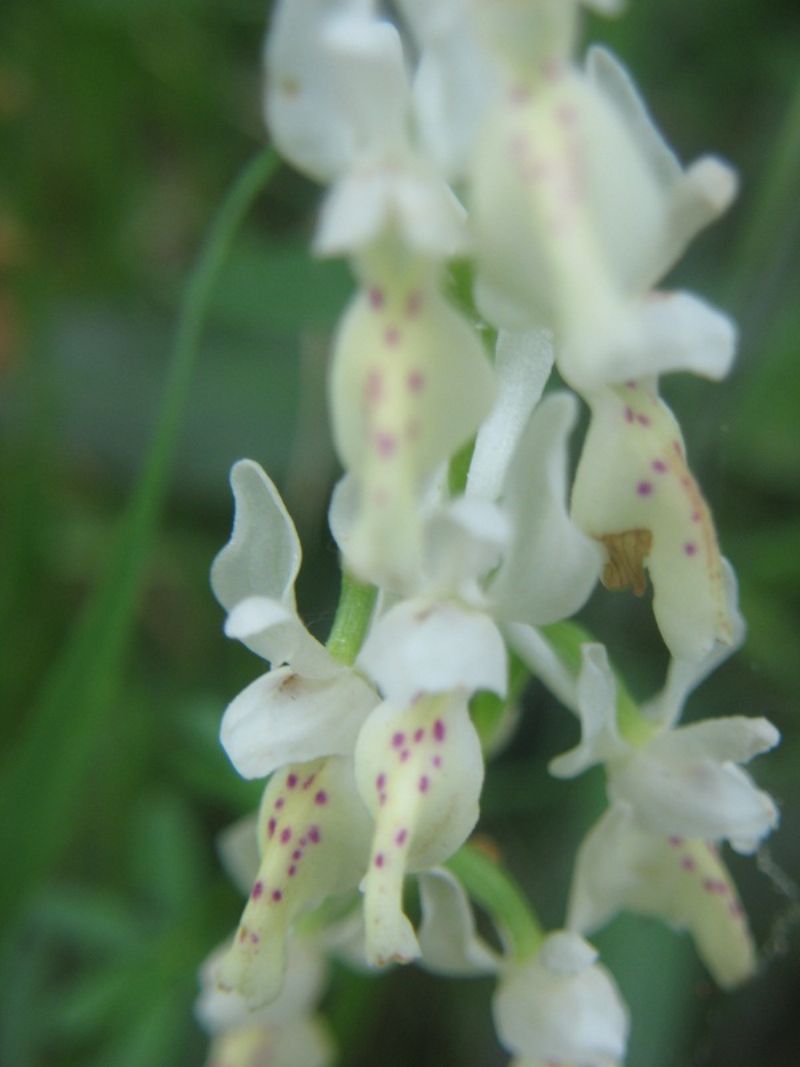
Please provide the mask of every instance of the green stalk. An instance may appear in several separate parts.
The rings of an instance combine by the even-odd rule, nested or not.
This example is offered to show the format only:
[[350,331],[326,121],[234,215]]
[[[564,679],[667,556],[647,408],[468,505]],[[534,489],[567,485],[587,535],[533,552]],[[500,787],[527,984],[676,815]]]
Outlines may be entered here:
[[99,584],[72,630],[66,646],[48,674],[40,698],[22,728],[19,741],[4,763],[0,777],[6,823],[3,829],[4,872],[0,900],[0,918],[7,921],[13,918],[66,848],[91,779],[91,771],[107,721],[114,712],[126,654],[131,643],[146,564],[160,518],[172,469],[176,444],[197,359],[198,343],[207,318],[210,298],[237,231],[252,204],[276,169],[278,159],[271,150],[262,151],[246,166],[230,190],[211,225],[184,294],[155,433],[141,475],[123,517],[105,580]]
[[376,586],[360,583],[343,570],[340,597],[333,623],[326,645],[332,657],[347,665],[353,664],[364,640],[372,614],[377,594]]
[[522,890],[505,870],[474,845],[466,844],[447,861],[446,865],[460,881],[471,898],[487,911],[508,940],[513,955],[519,960],[524,960],[537,952],[543,939],[543,930]]

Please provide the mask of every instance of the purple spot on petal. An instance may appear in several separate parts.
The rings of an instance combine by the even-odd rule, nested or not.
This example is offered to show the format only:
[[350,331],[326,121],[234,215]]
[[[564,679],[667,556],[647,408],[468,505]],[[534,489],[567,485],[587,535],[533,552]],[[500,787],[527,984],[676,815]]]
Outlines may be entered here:
[[260,940],[260,936],[257,933],[253,932],[250,935],[249,939],[252,944],[258,944]]
[[321,806],[326,804],[328,799],[327,794],[324,790],[319,790],[315,796],[314,800],[316,804]]
[[392,746],[395,748],[400,748],[405,742],[405,734],[402,732],[396,732],[392,738]]
[[303,790],[307,790],[312,785],[316,778],[316,774],[312,774],[307,777],[302,786]]
[[291,828],[287,827],[281,831],[280,838],[281,843],[287,843],[291,839],[292,833]]
[[400,753],[399,758],[400,762],[405,762],[409,759],[410,755],[410,751],[407,749],[405,749]]
[[697,552],[697,547],[696,543],[692,542],[688,542],[684,544],[684,553],[690,557],[694,556]]
[[667,466],[661,459],[656,459],[650,464],[653,470],[658,473],[665,473],[667,470]]
[[702,519],[702,515],[698,510],[692,513],[691,518],[692,522],[699,523]]
[[377,790],[381,791],[385,787],[386,781],[386,775],[383,773],[379,773],[376,779],[375,785]]
[[383,292],[379,288],[373,287],[368,291],[368,296],[370,304],[374,309],[378,309],[382,307],[385,300]]
[[407,377],[407,386],[409,391],[413,393],[418,393],[422,391],[425,381],[424,375],[419,371],[411,371]]
[[397,440],[394,435],[386,432],[378,431],[374,436],[374,442],[377,453],[383,458],[389,458],[395,453],[397,446]]
[[639,496],[650,496],[653,490],[653,486],[651,482],[647,481],[642,481],[637,484],[636,491]]
[[302,858],[303,852],[299,849],[295,849],[292,854],[292,860],[298,861]]
[[398,847],[402,847],[407,839],[407,829],[400,829],[395,835],[394,841]]
[[424,775],[420,777],[418,784],[419,791],[422,793],[426,793],[428,791],[430,783],[429,778]]
[[321,836],[319,828],[317,826],[313,826],[309,828],[308,836],[311,843],[316,844],[320,842]]
[[400,341],[400,332],[395,326],[390,326],[384,332],[384,340],[387,346],[392,347],[396,347]]
[[445,724],[441,719],[437,719],[433,725],[433,733],[434,739],[438,742],[444,741],[446,732]]
[[651,419],[647,415],[641,414],[636,414],[636,421],[641,425],[647,427],[651,425]]
[[626,406],[624,410],[624,414],[625,420],[629,423],[633,423],[635,417],[633,411],[630,407]]
[[413,736],[415,742],[418,743],[422,741],[425,732],[424,728],[420,727],[415,732]]
[[287,776],[286,784],[289,789],[294,789],[298,782],[298,778],[296,774],[292,773]]
[[383,394],[383,376],[379,370],[373,369],[368,374],[364,384],[364,397],[369,406],[373,406],[379,403]]
[[677,847],[682,844],[684,839],[682,837],[675,835],[668,837],[668,843],[673,847]]
[[695,860],[689,855],[682,857],[680,864],[681,868],[687,871],[693,871],[696,866]]
[[385,858],[383,853],[379,853],[375,857],[374,862],[375,868],[381,868],[384,866]]
[[283,797],[279,797],[275,803],[275,807],[278,811],[284,807],[285,801]]
[[272,892],[271,896],[273,901],[277,903],[283,899],[283,895],[281,890],[277,889]]
[[419,314],[423,303],[423,297],[422,292],[418,290],[413,290],[408,296],[405,307],[406,315],[411,318]]
[[437,768],[441,767],[442,759],[440,755],[435,755],[432,760],[433,765]]
[[261,897],[264,888],[263,884],[260,880],[256,881],[252,889],[251,896],[253,900],[257,900]]
[[276,829],[277,823],[275,818],[270,818],[268,822],[268,836],[271,838],[274,834]]

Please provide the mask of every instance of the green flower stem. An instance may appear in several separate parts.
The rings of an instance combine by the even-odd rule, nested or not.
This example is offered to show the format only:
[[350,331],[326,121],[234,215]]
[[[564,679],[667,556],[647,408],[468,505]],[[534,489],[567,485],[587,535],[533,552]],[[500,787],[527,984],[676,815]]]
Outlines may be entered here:
[[467,843],[447,861],[446,865],[459,880],[471,898],[488,912],[508,940],[513,955],[520,960],[530,957],[538,951],[543,938],[543,931],[529,903],[520,888],[508,873],[481,850],[473,845]]
[[[570,672],[577,676],[581,666],[581,645],[594,642],[595,638],[583,627],[571,621],[565,621],[541,627],[542,631],[547,639]],[[614,674],[617,686],[617,724],[620,732],[624,739],[635,745],[640,744],[649,739],[654,731],[654,724],[644,717],[637,704],[632,697],[622,677],[614,669]]]
[[207,319],[212,292],[243,219],[278,165],[273,150],[262,150],[245,168],[231,188],[212,223],[184,292],[175,339],[169,356],[168,373],[153,440],[120,527],[107,572],[70,633],[67,645],[49,672],[39,700],[21,730],[19,741],[1,768],[0,787],[6,804],[8,825],[1,826],[5,867],[0,892],[0,921],[13,919],[66,847],[92,778],[90,772],[109,718],[116,713],[115,695],[122,683],[125,656],[130,646],[146,565],[163,507],[202,332]]
[[346,665],[353,665],[362,644],[373,612],[377,594],[376,586],[360,583],[343,570],[340,598],[326,646],[333,657]]
[[531,676],[529,668],[513,651],[509,650],[508,691],[504,698],[487,691],[482,691],[475,695],[470,702],[470,715],[477,731],[484,751],[491,750],[499,732],[502,733],[506,716],[515,709],[524,688]]

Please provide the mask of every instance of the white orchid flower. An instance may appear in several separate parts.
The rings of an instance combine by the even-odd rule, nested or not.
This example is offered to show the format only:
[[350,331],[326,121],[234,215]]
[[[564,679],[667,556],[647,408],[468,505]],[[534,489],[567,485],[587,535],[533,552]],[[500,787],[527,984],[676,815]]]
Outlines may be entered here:
[[377,695],[357,673],[335,660],[323,645],[309,634],[296,612],[294,586],[301,562],[301,549],[296,530],[275,486],[257,464],[245,459],[234,465],[230,476],[236,507],[232,537],[215,559],[211,574],[212,587],[220,603],[228,610],[225,633],[241,640],[247,647],[272,663],[274,668],[249,685],[226,709],[221,728],[222,745],[239,773],[248,778],[265,777],[280,766],[328,755],[351,754],[356,736],[369,710],[377,703]]
[[423,966],[439,974],[462,976],[494,973],[499,979],[493,1002],[493,1013],[499,1038],[504,1047],[515,1054],[515,1066],[553,1063],[574,1064],[578,1067],[611,1067],[623,1059],[628,1029],[627,1012],[610,974],[598,963],[595,949],[572,931],[557,931],[547,935],[534,955],[522,960],[514,957],[509,945],[505,957],[489,948],[478,935],[471,906],[459,881],[446,869],[419,876],[423,919],[419,934]]
[[[671,710],[667,722],[651,722],[651,728],[632,741],[622,737],[617,723],[617,689],[604,646],[597,644],[582,645],[582,666],[568,703],[581,719],[582,739],[577,747],[552,761],[550,771],[560,777],[572,777],[598,762],[606,765],[610,800],[628,803],[642,828],[652,833],[718,841],[727,839],[738,852],[751,853],[779,821],[776,806],[767,794],[757,789],[749,776],[738,765],[776,746],[780,734],[766,719],[731,716],[674,727],[679,712]],[[533,646],[527,647],[530,660],[536,658]],[[705,675],[705,663],[697,670],[698,678]],[[663,696],[654,702],[655,707],[664,707]],[[692,687],[687,678],[682,696]]]
[[494,390],[492,369],[473,328],[438,292],[438,271],[394,245],[378,250],[361,264],[362,287],[342,319],[336,339],[330,381],[332,425],[337,452],[356,483],[356,516],[347,551],[348,564],[359,577],[399,591],[409,588],[420,565],[422,531],[419,507],[427,482],[456,449],[469,439],[491,408]]
[[195,1013],[200,1023],[213,1038],[205,1067],[260,1067],[267,1062],[276,1067],[329,1067],[336,1060],[333,1043],[325,1023],[315,1010],[326,983],[326,963],[320,948],[311,937],[297,936],[291,943],[284,985],[278,997],[269,1005],[253,1012],[243,997],[234,992],[225,992],[218,986],[218,970],[229,947],[226,943],[213,952],[200,969],[201,991],[195,1006]]
[[330,256],[364,249],[390,228],[396,228],[406,246],[438,259],[463,249],[465,241],[464,212],[433,165],[414,149],[409,138],[412,99],[401,39],[396,27],[376,14],[372,3],[361,0],[283,0],[277,7],[265,54],[267,75],[265,102],[267,121],[280,151],[300,169],[321,181],[335,183],[323,209],[315,243],[316,252]]
[[706,840],[653,832],[644,828],[634,809],[625,801],[614,802],[589,833],[578,850],[568,909],[568,926],[588,936],[608,922],[622,909],[659,917],[676,928],[689,930],[700,956],[718,984],[725,989],[738,985],[754,973],[757,958],[744,911],[731,878],[714,844]]
[[627,1011],[609,973],[597,963],[597,953],[583,938],[571,931],[558,931],[546,937],[539,951],[529,960],[508,964],[502,973],[493,1004],[493,1012],[500,1043],[518,1058],[513,1062],[518,1065],[536,1063],[573,1064],[577,1067],[614,1067],[624,1059],[628,1029]]
[[554,329],[559,370],[573,387],[585,391],[686,365],[686,331],[691,326],[712,334],[721,330],[724,318],[700,301],[686,294],[674,295],[675,313],[667,315],[645,296],[682,253],[695,233],[725,210],[735,192],[735,179],[729,167],[712,157],[703,157],[685,171],[654,126],[627,73],[607,51],[592,48],[584,72],[562,64],[532,67],[524,78],[516,71],[509,75],[503,101],[488,115],[475,159],[471,205],[479,262],[478,299],[490,321],[513,328],[536,325]]

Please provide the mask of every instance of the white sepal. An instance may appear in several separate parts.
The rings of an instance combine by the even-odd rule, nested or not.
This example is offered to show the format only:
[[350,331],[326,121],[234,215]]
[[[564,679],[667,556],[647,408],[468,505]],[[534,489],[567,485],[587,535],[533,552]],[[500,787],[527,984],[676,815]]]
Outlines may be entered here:
[[583,1067],[614,1067],[624,1057],[628,1028],[627,1011],[610,975],[598,964],[596,951],[576,934],[567,930],[548,935],[539,952],[529,961],[509,966],[501,981],[493,1003],[495,1023],[500,1041],[510,1052],[527,1058],[579,1064]]
[[630,752],[630,747],[619,735],[616,719],[616,682],[610,667],[604,646],[600,644],[583,644],[581,648],[582,664],[577,683],[577,708],[581,723],[582,733],[579,745],[574,749],[552,760],[548,768],[553,775],[564,778],[574,777],[596,763],[611,761]]
[[575,421],[577,406],[573,396],[559,392],[543,400],[533,414],[510,465],[504,487],[503,503],[512,520],[513,539],[502,564],[490,587],[490,594],[502,617],[543,626],[574,614],[587,599],[598,578],[601,562],[601,551],[572,520],[567,510],[567,440]]
[[519,333],[501,330],[498,336],[495,358],[496,397],[494,406],[478,431],[468,473],[467,494],[494,500],[499,499],[508,469],[533,410],[539,402],[553,366],[554,356],[551,336],[545,331],[535,330]]
[[503,696],[507,687],[505,646],[499,631],[489,615],[448,602],[434,602],[417,599],[403,601],[392,608],[374,625],[360,653],[358,664],[375,682],[387,699],[398,705],[410,704],[419,694],[440,693],[456,690],[467,695],[479,690],[489,690]]
[[468,976],[496,973],[500,966],[500,957],[478,935],[472,908],[466,893],[457,878],[445,868],[436,868],[418,874],[422,914],[422,922],[418,932],[422,965],[436,973],[451,976]]
[[229,705],[222,720],[221,740],[226,752],[239,773],[246,778],[265,777],[278,768],[328,755],[345,755],[352,751],[355,739],[368,713],[379,702],[376,693],[355,672],[342,668],[333,676],[321,679],[305,676],[288,667],[281,667],[264,675],[245,688]]
[[235,514],[231,538],[214,560],[211,570],[212,589],[220,604],[229,612],[245,598],[255,596],[279,602],[290,613],[294,608],[294,585],[300,566],[302,556],[300,544],[294,525],[274,484],[258,464],[250,460],[240,460],[232,467],[230,480],[235,502]]
[[629,803],[642,827],[654,833],[712,840],[728,839],[736,850],[745,853],[753,852],[764,837],[778,824],[778,810],[769,795],[756,788],[751,778],[736,765],[770,749],[778,743],[780,734],[766,719],[737,716],[707,720],[661,733],[631,753],[609,765],[609,796]]

